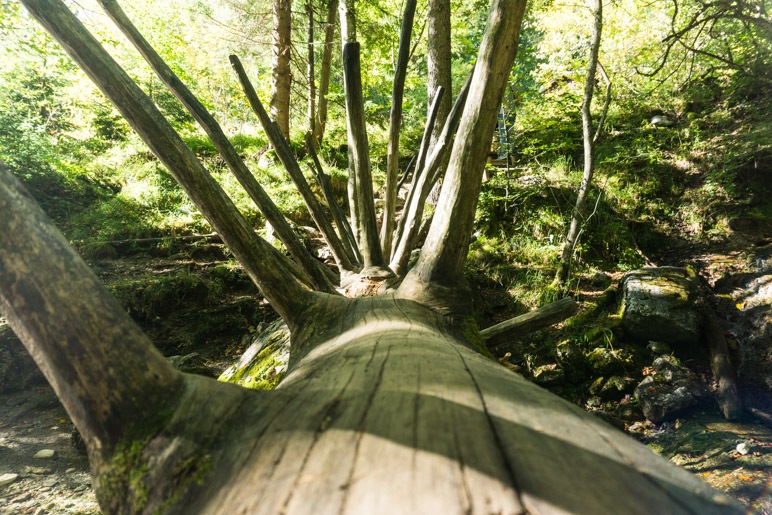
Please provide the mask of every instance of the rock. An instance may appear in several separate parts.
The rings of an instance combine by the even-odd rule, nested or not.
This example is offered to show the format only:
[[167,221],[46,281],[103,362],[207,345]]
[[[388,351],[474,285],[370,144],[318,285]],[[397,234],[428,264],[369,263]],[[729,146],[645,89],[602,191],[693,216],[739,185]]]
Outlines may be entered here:
[[273,389],[283,377],[289,360],[290,338],[290,332],[283,320],[279,319],[268,325],[255,339],[238,361],[223,372],[218,380],[238,384],[245,387],[255,389]]
[[736,451],[741,455],[746,455],[750,452],[751,446],[748,442],[740,442],[736,447]]
[[698,297],[698,291],[687,270],[674,267],[660,267],[658,268],[645,268],[628,273],[621,279],[621,304],[622,326],[629,337],[642,342],[654,341],[665,342],[672,346],[690,346],[698,344],[701,340],[702,322],[702,315],[696,304]]
[[613,350],[603,347],[599,347],[590,351],[587,355],[587,359],[594,374],[608,376],[623,371],[626,364],[632,364],[633,357],[631,353],[623,349]]
[[54,457],[56,453],[54,450],[50,449],[45,449],[38,451],[33,457],[33,458],[40,459],[49,459]]
[[663,342],[654,341],[650,341],[648,345],[647,344],[647,349],[655,356],[672,354],[672,349],[667,343]]
[[613,376],[604,381],[597,394],[605,400],[617,400],[622,398],[625,394],[633,392],[636,386],[636,380],[630,377],[622,376]]
[[553,363],[554,364],[543,365],[535,368],[533,374],[534,382],[538,384],[547,385],[552,385],[564,382],[565,378],[565,372],[558,365]]
[[8,473],[0,475],[0,487],[10,484],[14,482],[19,478],[19,474],[11,473]]
[[591,277],[590,282],[592,286],[604,289],[611,285],[612,279],[610,275],[601,272],[597,272]]
[[664,357],[658,357],[652,366],[656,374],[647,377],[635,388],[634,395],[638,401],[645,417],[653,423],[660,423],[666,420],[671,419],[684,412],[701,404],[707,397],[706,389],[696,379],[690,371],[673,363]]
[[587,362],[580,348],[570,340],[566,340],[557,344],[555,351],[555,355],[559,365],[564,370],[566,378],[570,381],[575,382],[581,381],[586,377]]

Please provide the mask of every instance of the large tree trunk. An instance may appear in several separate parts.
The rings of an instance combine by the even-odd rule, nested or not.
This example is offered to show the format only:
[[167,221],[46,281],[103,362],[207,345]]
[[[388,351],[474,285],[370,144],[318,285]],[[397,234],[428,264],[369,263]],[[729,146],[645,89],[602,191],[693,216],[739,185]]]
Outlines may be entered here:
[[390,118],[387,157],[387,169],[384,199],[384,210],[380,236],[381,247],[383,254],[388,257],[391,253],[393,234],[395,226],[395,221],[398,177],[399,155],[399,139],[402,122],[402,110],[405,82],[409,57],[414,14],[416,9],[416,0],[407,0],[404,8],[399,46],[392,92],[392,103],[390,109]]
[[270,102],[270,114],[272,118],[278,125],[285,138],[289,139],[290,98],[291,82],[290,56],[291,52],[291,0],[273,0],[273,21],[272,44],[272,94]]
[[[473,350],[470,341],[480,335],[442,313],[458,313],[463,262],[476,199],[484,157],[512,59],[524,8],[524,0],[494,0],[472,87],[469,106],[461,124],[439,210],[427,241],[428,252],[400,294],[427,301],[387,296],[352,299],[308,291],[287,275],[288,263],[253,232],[145,96],[112,61],[59,0],[21,0],[33,14],[62,44],[122,112],[209,218],[291,328],[292,344],[288,375],[275,392],[252,391],[173,371],[9,174],[0,171],[0,309],[46,375],[87,442],[99,501],[105,513],[391,513],[742,513],[732,501],[575,406],[552,395]],[[444,301],[437,292],[451,293]]]
[[275,392],[251,391],[174,371],[155,350],[84,264],[7,173],[0,173],[0,237],[5,244],[0,255],[0,309],[45,373],[88,443],[99,503],[107,513],[300,513],[642,513],[742,513],[732,501],[601,421],[471,350],[464,337],[451,331],[443,317],[412,301],[383,297],[349,299],[321,294],[301,315],[306,322],[294,332],[289,374]]

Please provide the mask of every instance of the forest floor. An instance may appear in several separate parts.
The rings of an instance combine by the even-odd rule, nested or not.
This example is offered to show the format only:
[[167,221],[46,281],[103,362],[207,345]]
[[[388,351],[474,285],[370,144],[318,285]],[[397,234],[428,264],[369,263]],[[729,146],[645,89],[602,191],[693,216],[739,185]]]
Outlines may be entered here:
[[[267,305],[254,302],[255,289],[218,246],[192,246],[181,249],[167,249],[154,257],[144,253],[130,253],[117,258],[91,260],[92,267],[157,343],[164,354],[186,370],[216,377],[228,365],[238,358],[261,328],[276,316]],[[24,378],[24,388],[0,393],[0,514],[100,514],[92,487],[87,457],[77,446],[74,428],[52,390],[38,374],[36,378]],[[714,410],[691,413],[675,422],[648,427],[646,441],[651,448],[747,506],[749,513],[772,515],[772,430],[749,419],[740,423],[727,423]],[[721,263],[711,270],[720,276],[735,265],[738,273],[743,270],[730,258],[705,255],[706,263]],[[0,318],[0,344],[14,338]],[[34,457],[41,449],[54,451],[51,457]]]

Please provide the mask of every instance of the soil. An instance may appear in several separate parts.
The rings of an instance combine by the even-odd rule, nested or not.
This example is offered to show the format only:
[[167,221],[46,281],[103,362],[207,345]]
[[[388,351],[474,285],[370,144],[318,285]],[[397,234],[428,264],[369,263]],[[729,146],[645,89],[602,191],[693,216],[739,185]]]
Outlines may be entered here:
[[[242,273],[233,267],[221,247],[208,248],[192,247],[171,254],[169,249],[154,257],[145,253],[92,261],[91,265],[165,354],[190,371],[215,377],[246,350],[254,334],[276,317]],[[22,390],[11,391],[0,383],[0,484],[5,473],[17,475],[13,481],[0,487],[0,514],[99,514],[100,510],[91,487],[88,460],[84,452],[77,449],[77,433],[51,389],[37,372],[31,372],[32,376],[19,379]],[[748,507],[749,513],[772,515],[772,430],[749,419],[742,424],[725,422],[715,411],[709,410],[658,426],[643,424],[634,429],[648,445],[677,464],[691,471],[716,488],[729,494]],[[35,454],[44,449],[54,450],[52,458],[34,458]],[[3,332],[5,322],[0,318],[0,347],[3,343]],[[719,271],[702,268],[726,278],[726,267]],[[747,268],[735,267],[734,272],[743,274]],[[717,278],[709,277],[712,286]]]

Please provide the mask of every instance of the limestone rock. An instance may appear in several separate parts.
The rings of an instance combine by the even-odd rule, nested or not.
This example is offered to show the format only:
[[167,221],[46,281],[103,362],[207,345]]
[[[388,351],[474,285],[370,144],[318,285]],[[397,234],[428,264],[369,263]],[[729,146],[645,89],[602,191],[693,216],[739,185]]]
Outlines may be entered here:
[[53,458],[56,454],[54,450],[50,449],[43,449],[39,451],[33,456],[33,457],[37,459],[48,459]]
[[18,479],[19,475],[20,474],[11,473],[8,473],[0,475],[0,487],[7,485],[14,482]]
[[626,274],[621,281],[621,295],[622,327],[632,339],[647,342],[653,340],[667,343],[673,346],[689,346],[698,344],[701,340],[702,322],[701,312],[696,305],[698,291],[687,270],[674,267],[661,267],[657,268],[644,268]]

